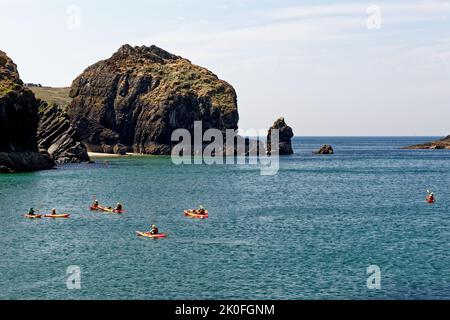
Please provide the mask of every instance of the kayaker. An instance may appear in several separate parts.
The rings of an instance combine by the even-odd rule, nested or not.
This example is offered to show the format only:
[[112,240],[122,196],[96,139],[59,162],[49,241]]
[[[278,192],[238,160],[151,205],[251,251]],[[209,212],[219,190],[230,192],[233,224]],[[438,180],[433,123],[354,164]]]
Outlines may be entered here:
[[123,207],[121,203],[117,203],[116,208],[115,207],[114,211],[122,211],[123,209]]
[[95,200],[92,206],[94,208],[98,208],[99,207],[99,203],[98,200]]
[[206,214],[206,210],[202,207],[201,207],[198,212],[198,214],[203,215],[205,215]]
[[30,208],[29,212],[28,213],[29,216],[34,216],[35,214],[34,208]]
[[428,191],[428,195],[427,200],[430,202],[434,202],[435,200],[435,196],[433,192]]
[[151,228],[150,234],[155,235],[159,234],[159,230],[156,225],[152,225]]
[[53,208],[51,211],[51,215],[57,215],[57,211],[56,208]]

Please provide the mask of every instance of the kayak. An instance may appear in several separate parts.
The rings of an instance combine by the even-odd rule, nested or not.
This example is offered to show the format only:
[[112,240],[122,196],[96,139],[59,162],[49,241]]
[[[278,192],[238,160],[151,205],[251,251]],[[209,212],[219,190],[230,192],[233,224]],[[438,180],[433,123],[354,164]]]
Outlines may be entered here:
[[155,239],[160,238],[165,238],[168,236],[165,234],[151,234],[150,232],[146,232],[136,231],[137,235],[143,237],[151,238]]
[[191,210],[187,211],[184,211],[185,216],[187,216],[193,218],[204,219],[209,217],[209,214],[207,210],[205,210],[205,214],[204,215],[200,214],[193,213],[193,211]]
[[46,218],[69,218],[70,216],[70,214],[47,214],[43,216]]
[[111,213],[121,214],[125,212],[125,210],[118,210],[102,207],[101,206],[95,207],[91,206],[90,209],[92,211],[100,211],[104,212]]
[[23,215],[27,218],[32,219],[37,219],[42,218],[42,215],[38,214],[33,215],[27,214]]

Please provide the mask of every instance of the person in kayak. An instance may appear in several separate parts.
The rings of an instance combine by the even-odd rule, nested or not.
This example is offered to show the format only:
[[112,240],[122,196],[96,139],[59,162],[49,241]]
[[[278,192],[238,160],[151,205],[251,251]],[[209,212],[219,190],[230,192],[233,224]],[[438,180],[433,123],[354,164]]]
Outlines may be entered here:
[[115,207],[114,211],[122,211],[123,209],[123,207],[121,203],[117,203],[116,207]]
[[433,192],[428,191],[427,201],[431,202],[435,202],[435,196]]
[[198,213],[200,215],[206,215],[206,210],[202,207],[204,206],[200,206],[200,210],[199,208]]
[[51,211],[51,215],[57,215],[57,211],[56,208],[53,208]]
[[99,203],[97,199],[96,199],[93,204],[92,207],[94,208],[98,208],[99,207]]
[[28,213],[29,216],[34,216],[35,214],[34,208],[30,208],[29,212]]
[[150,234],[152,235],[156,235],[159,234],[159,230],[156,225],[152,225],[151,228]]

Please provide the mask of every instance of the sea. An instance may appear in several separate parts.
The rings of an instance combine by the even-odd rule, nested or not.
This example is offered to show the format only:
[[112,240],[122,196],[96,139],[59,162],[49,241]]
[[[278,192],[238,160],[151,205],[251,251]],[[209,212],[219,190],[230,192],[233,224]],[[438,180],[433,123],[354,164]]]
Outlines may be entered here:
[[[450,150],[405,150],[400,147],[436,140],[438,137],[295,137],[293,141],[294,155],[281,157],[277,175],[262,175],[259,165],[175,165],[169,156],[137,156],[95,159],[95,164],[68,164],[49,171],[0,175],[0,299],[236,299],[331,300],[388,299],[450,299]],[[23,216],[32,207],[44,214],[53,209],[71,214],[69,219],[27,219]],[[122,203],[126,211],[121,215],[90,211],[89,207],[95,197],[105,207]],[[210,218],[201,220],[184,217],[183,211],[201,205],[208,209]],[[147,231],[153,223],[168,237],[164,239],[139,238],[135,231]],[[322,144],[332,144],[335,155],[313,155]],[[425,203],[428,189],[436,194],[436,204]]]

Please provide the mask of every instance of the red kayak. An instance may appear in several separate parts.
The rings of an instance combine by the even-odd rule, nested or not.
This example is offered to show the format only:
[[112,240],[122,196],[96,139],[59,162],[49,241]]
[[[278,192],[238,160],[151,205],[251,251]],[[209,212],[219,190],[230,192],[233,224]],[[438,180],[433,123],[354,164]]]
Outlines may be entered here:
[[146,232],[136,231],[137,235],[141,237],[154,238],[152,239],[165,238],[167,237],[167,235],[162,233],[163,234],[151,234],[150,232]]
[[432,204],[433,202],[434,204],[436,200],[434,199],[428,198],[427,197],[426,202]]

